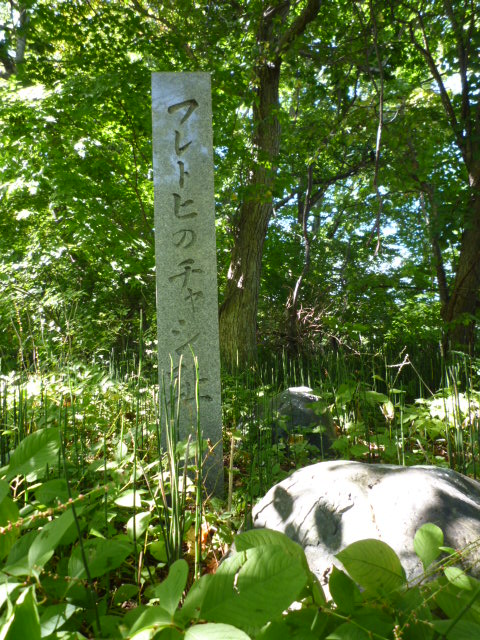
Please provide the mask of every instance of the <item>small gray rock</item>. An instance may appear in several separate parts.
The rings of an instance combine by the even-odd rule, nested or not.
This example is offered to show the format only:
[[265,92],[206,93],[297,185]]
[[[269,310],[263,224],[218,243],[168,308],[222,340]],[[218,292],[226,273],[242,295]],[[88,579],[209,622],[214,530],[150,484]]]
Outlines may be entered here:
[[[380,464],[376,465],[350,461],[327,461],[302,468],[272,488],[253,509],[252,519],[254,528],[268,528],[284,532],[304,548],[310,568],[325,586],[333,565],[342,566],[333,556],[355,541],[370,538],[382,540],[391,546],[399,556],[409,581],[422,574],[422,565],[413,548],[413,540],[416,532],[424,523],[434,523],[444,531],[445,546],[461,549],[480,539],[480,483],[451,470],[428,466],[404,467]],[[470,573],[480,578],[480,549],[476,545],[467,558]]]
[[327,411],[321,414],[317,413],[310,405],[321,399],[308,387],[303,386],[299,387],[291,387],[269,399],[264,404],[259,406],[257,412],[258,417],[269,422],[272,427],[273,437],[276,441],[282,438],[287,439],[294,434],[300,434],[305,440],[314,445],[320,450],[326,451],[336,437],[334,424],[331,414]]

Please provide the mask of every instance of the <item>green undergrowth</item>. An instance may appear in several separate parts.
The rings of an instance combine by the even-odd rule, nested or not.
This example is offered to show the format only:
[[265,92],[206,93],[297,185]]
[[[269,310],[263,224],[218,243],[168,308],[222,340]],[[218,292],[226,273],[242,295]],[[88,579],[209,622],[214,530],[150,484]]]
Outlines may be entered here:
[[[23,638],[223,638],[325,638],[329,640],[469,638],[479,636],[478,581],[464,574],[453,550],[444,549],[442,534],[432,524],[418,532],[414,545],[427,573],[408,585],[395,553],[377,541],[361,541],[338,554],[346,572],[334,569],[329,586],[332,600],[326,601],[320,586],[310,573],[302,549],[276,532],[249,531],[236,535],[247,524],[250,507],[269,487],[298,468],[327,457],[400,464],[438,464],[477,476],[480,403],[477,363],[451,365],[443,374],[443,386],[434,393],[419,378],[420,397],[411,401],[402,385],[402,374],[411,365],[406,360],[402,368],[350,368],[340,362],[336,371],[295,369],[223,378],[224,452],[227,486],[223,501],[202,491],[202,468],[211,443],[203,442],[199,420],[194,438],[183,442],[178,434],[177,389],[171,379],[160,393],[142,372],[141,361],[124,376],[92,366],[74,365],[55,373],[11,373],[0,378],[0,640]],[[337,434],[330,448],[319,448],[310,442],[308,429],[275,438],[276,416],[268,409],[271,396],[287,385],[309,385],[320,399],[311,406],[320,415],[329,413]],[[235,537],[236,552],[220,562]],[[255,412],[262,405],[262,420]]]

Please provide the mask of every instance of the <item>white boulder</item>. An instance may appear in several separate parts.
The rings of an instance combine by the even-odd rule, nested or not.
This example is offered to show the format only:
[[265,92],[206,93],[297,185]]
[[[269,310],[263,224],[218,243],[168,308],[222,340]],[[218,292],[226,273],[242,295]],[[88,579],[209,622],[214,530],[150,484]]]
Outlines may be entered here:
[[[341,563],[333,557],[352,542],[368,538],[383,540],[393,548],[401,560],[409,581],[422,574],[422,566],[413,549],[413,540],[416,532],[424,523],[434,523],[444,531],[445,546],[462,549],[480,538],[480,483],[449,469],[427,466],[405,467],[381,464],[377,465],[351,461],[328,461],[302,468],[272,488],[253,509],[253,524],[255,528],[264,527],[284,532],[304,548],[310,568],[325,586],[334,563],[342,569]],[[471,574],[480,577],[480,552],[477,546],[468,556],[467,560]]]

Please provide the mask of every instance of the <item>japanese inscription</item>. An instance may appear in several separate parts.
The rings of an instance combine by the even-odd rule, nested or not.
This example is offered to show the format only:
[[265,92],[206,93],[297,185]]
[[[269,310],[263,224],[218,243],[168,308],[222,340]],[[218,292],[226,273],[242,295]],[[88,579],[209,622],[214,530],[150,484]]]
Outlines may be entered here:
[[220,369],[218,337],[218,309],[215,236],[210,76],[206,73],[153,73],[152,78],[153,156],[155,198],[155,236],[157,299],[157,319],[160,380],[164,374],[169,379],[171,360],[174,367],[174,375],[178,375],[180,358],[182,359],[180,424],[183,438],[194,431],[196,418],[194,366],[192,352],[199,359],[200,419],[204,436],[214,446],[207,460],[207,488],[219,495],[223,487],[223,467],[221,422]]

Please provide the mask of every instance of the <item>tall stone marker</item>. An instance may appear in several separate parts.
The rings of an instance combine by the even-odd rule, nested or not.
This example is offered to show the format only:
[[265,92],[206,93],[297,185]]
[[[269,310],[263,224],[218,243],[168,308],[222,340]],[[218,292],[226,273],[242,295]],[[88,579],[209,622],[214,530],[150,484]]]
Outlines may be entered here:
[[171,359],[177,376],[181,356],[180,387],[181,391],[180,432],[183,439],[196,430],[195,380],[193,352],[198,360],[200,421],[204,438],[211,442],[213,450],[207,458],[204,474],[208,491],[220,495],[223,491],[223,469],[217,276],[214,207],[213,154],[210,75],[206,73],[152,73],[153,155],[155,214],[155,234],[158,347],[160,384],[170,379]]

